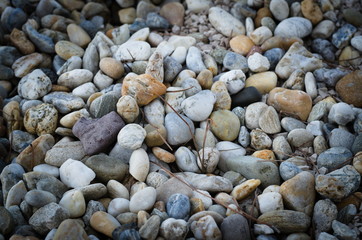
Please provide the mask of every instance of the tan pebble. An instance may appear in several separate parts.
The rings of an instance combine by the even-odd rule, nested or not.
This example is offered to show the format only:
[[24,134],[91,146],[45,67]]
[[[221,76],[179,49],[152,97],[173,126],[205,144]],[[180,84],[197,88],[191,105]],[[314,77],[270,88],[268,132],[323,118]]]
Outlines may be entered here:
[[278,111],[295,116],[304,121],[307,119],[312,108],[312,101],[309,95],[303,91],[297,90],[291,90],[277,87],[270,91],[269,96],[267,100],[268,105],[272,106]]
[[118,14],[120,22],[124,24],[132,24],[136,18],[136,9],[132,7],[130,8],[125,8],[118,11]]
[[281,48],[285,50],[288,50],[291,45],[296,42],[303,44],[303,40],[299,38],[295,37],[287,37],[275,36],[266,40],[261,46],[262,51],[266,51],[273,48]]
[[127,96],[122,96],[118,101],[116,105],[117,111],[117,112],[122,118],[125,122],[130,123],[134,122],[137,118],[139,114],[139,108],[136,101],[132,96],[126,95]]
[[3,107],[3,111],[2,114],[7,123],[7,127],[8,133],[9,134],[13,131],[22,129],[23,125],[23,119],[22,117],[19,103],[16,101],[12,101],[8,103]]
[[61,5],[63,6],[67,9],[72,12],[74,10],[81,10],[84,6],[85,5],[84,1],[78,0],[59,0],[59,3],[63,4]]
[[340,210],[346,206],[349,206],[347,205],[351,204],[355,205],[357,209],[360,209],[360,207],[362,203],[362,192],[356,192],[341,200],[341,202],[336,203],[338,211],[339,210]]
[[317,3],[313,0],[305,0],[301,2],[301,11],[305,18],[309,19],[312,23],[314,25],[315,25],[320,22],[323,18],[323,14],[320,8]]
[[226,110],[230,110],[232,101],[229,93],[226,86],[225,82],[219,81],[217,81],[212,85],[211,90],[215,95],[216,97],[216,101],[214,105],[214,110],[222,110],[222,109]]
[[156,201],[155,205],[154,203],[154,208],[155,208],[162,212],[166,212],[166,207],[164,202],[162,201]]
[[148,124],[143,128],[145,129],[147,133],[145,141],[147,146],[150,147],[160,146],[164,144],[166,141],[167,134],[166,133],[166,128],[162,125],[154,125]]
[[181,3],[177,2],[171,2],[162,6],[161,10],[160,11],[160,15],[168,20],[170,24],[174,25],[183,26],[184,22],[184,17],[185,11],[184,7]]
[[242,35],[238,35],[230,40],[230,47],[233,51],[242,55],[245,56],[255,44],[254,43],[248,36]]
[[64,116],[60,119],[60,124],[65,127],[68,128],[72,128],[77,121],[82,117],[89,117],[89,113],[84,109],[82,109],[70,113]]
[[[252,155],[252,156],[263,159],[267,160],[276,160],[275,156],[273,151],[266,149],[264,150],[255,151]],[[275,161],[271,161],[273,162]]]
[[97,231],[106,235],[107,236],[112,238],[112,233],[116,228],[121,226],[121,225],[117,220],[116,218],[115,218],[111,215],[105,212],[99,211],[97,211],[91,216],[90,221],[91,227]]
[[215,197],[215,198],[217,201],[217,203],[225,205],[229,205],[235,203],[232,196],[226,193],[222,192],[220,193],[218,193]]
[[256,16],[254,20],[255,27],[260,27],[261,25],[261,21],[264,17],[268,17],[273,18],[272,14],[268,7],[262,7],[264,8],[260,8],[257,12]]
[[[359,59],[360,55],[360,53],[356,50],[350,46],[346,46],[342,51],[338,59],[340,65],[347,67],[351,66],[356,68],[360,65],[362,64],[361,59]],[[349,59],[353,59],[355,60],[350,60]],[[345,60],[349,60],[348,62]]]
[[32,71],[36,68],[40,67],[41,62],[44,61],[43,55],[38,53],[32,53],[28,55],[26,55],[24,56],[19,58],[13,63],[12,68],[14,71],[14,75],[19,78],[21,78],[23,77]]
[[55,45],[55,51],[59,56],[65,60],[69,60],[68,59],[73,56],[77,56],[82,57],[84,54],[84,50],[76,44],[69,41],[61,40],[63,41],[58,41]]
[[50,104],[44,103],[39,105],[29,108],[26,112],[24,118],[24,124],[25,128],[28,132],[32,134],[36,134],[39,136],[45,134],[53,134],[57,126],[58,118],[58,112],[54,106]]
[[355,71],[350,73],[345,76],[337,82],[336,86],[336,90],[340,97],[341,97],[343,101],[349,104],[353,104],[356,107],[361,108],[362,106],[362,96],[361,92],[362,86],[362,72],[361,70],[357,70]]
[[91,40],[90,36],[88,34],[83,28],[78,25],[72,23],[67,26],[67,31],[70,41],[83,48],[86,47]]
[[52,84],[52,87],[50,92],[59,92],[57,91],[66,92],[71,92],[71,89],[69,87],[58,85]]
[[254,74],[247,78],[245,82],[245,88],[248,87],[252,86],[254,87],[262,94],[268,93],[277,86],[277,82],[278,78],[276,74],[275,73],[271,71],[266,71],[268,72],[263,72]]
[[231,196],[235,198],[238,201],[243,199],[250,195],[261,183],[262,182],[258,179],[252,179],[248,180],[239,185],[235,186],[232,192],[231,191]]
[[22,54],[27,55],[32,53],[35,52],[35,47],[33,43],[27,38],[25,33],[23,31],[19,30],[16,28],[14,28],[10,35],[10,40],[11,42]]
[[121,78],[124,73],[124,68],[122,63],[113,58],[107,57],[103,58],[102,58],[99,64],[99,66],[102,71],[103,72],[110,77],[114,79],[118,79]]
[[159,147],[153,147],[152,150],[153,154],[160,160],[167,163],[171,163],[175,161],[176,160],[175,156],[171,153]]
[[149,218],[150,217],[149,213],[148,213],[145,211],[142,210],[138,212],[137,215],[137,219],[138,219],[137,223],[139,228],[141,228]]
[[107,209],[108,209],[109,203],[110,203],[112,199],[110,198],[102,198],[98,201],[101,202],[103,206]]
[[196,78],[203,89],[210,89],[213,83],[213,74],[210,70],[206,69],[204,69],[198,74],[197,78]]
[[357,152],[353,159],[353,165],[358,172],[362,175],[362,152],[358,152],[358,154]]

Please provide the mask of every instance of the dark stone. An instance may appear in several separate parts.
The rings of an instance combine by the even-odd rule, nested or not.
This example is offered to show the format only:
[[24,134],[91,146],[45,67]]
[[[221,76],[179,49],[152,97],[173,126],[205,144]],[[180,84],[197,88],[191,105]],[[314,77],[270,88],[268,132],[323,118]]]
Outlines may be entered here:
[[121,117],[115,112],[112,112],[98,119],[90,119],[82,118],[74,125],[72,130],[74,135],[79,138],[83,145],[86,154],[91,155],[102,152],[106,150],[116,142],[118,133],[125,125],[125,124]]
[[264,54],[264,56],[269,60],[270,64],[270,70],[274,70],[276,66],[282,57],[284,56],[285,52],[283,49],[279,48],[273,48],[269,50],[267,50]]
[[323,124],[322,128],[323,132],[327,139],[329,139],[329,137],[333,129],[337,128],[338,126],[335,125],[330,123],[327,123]]
[[340,69],[336,68],[333,69],[321,68],[314,71],[313,74],[318,82],[322,82],[327,84],[327,86],[334,87],[338,81],[339,80],[343,77],[349,73],[345,70]]
[[262,96],[259,92],[255,87],[248,87],[233,95],[231,95],[232,101],[232,108],[237,107],[239,106],[244,107],[252,103],[257,102],[261,100]]
[[29,225],[24,225],[17,227],[14,233],[15,234],[23,236],[31,236],[38,237],[38,235],[33,228]]
[[3,170],[0,175],[0,179],[3,193],[3,199],[7,200],[7,195],[10,189],[21,180],[23,180],[23,175],[25,172],[21,165],[20,165],[16,163],[12,163],[12,164],[7,165]]
[[222,233],[223,239],[231,239],[238,240],[236,239],[245,240],[249,240],[251,239],[249,226],[246,218],[238,214],[233,214],[223,219],[222,223],[220,228]]
[[164,59],[163,63],[164,65],[164,81],[167,82],[171,82],[175,79],[178,74],[182,69],[182,65],[173,58],[168,56]]
[[[0,106],[2,109],[3,105],[3,99],[6,98],[7,98],[8,94],[6,89],[4,87],[0,86]],[[1,72],[1,68],[0,70]]]
[[51,193],[46,191],[34,189],[26,193],[25,197],[24,198],[26,202],[30,205],[35,207],[38,208],[42,207],[52,202],[56,202],[56,197]]
[[134,22],[130,25],[129,24],[129,29],[131,33],[132,34],[136,32],[141,29],[148,27],[145,20],[140,18],[136,18]]
[[55,6],[53,4],[51,0],[41,0],[38,4],[36,8],[36,15],[40,18],[41,18],[47,15],[52,14],[53,10]]
[[[7,209],[11,214],[13,218],[14,222],[14,226],[19,227],[27,224],[27,222],[22,214],[21,210],[20,210],[19,206],[15,205],[13,205],[7,208]],[[16,228],[16,232],[19,232],[19,228]]]
[[[63,65],[66,61],[67,60],[62,59],[59,55],[55,55],[53,59],[53,64],[52,62],[53,68],[56,70],[54,71],[58,71]],[[56,80],[57,82],[57,79]]]
[[232,52],[228,52],[225,56],[223,60],[223,66],[227,69],[231,70],[240,69],[244,72],[248,72],[248,68],[247,59],[243,56],[239,54]]
[[112,236],[114,240],[141,240],[141,238],[136,228],[137,227],[135,223],[130,223],[132,224],[125,224],[117,228],[112,232]]
[[352,155],[351,151],[344,147],[333,147],[323,152],[318,156],[317,160],[317,164],[319,168],[324,167],[328,169],[330,171],[334,170],[343,166],[349,164],[350,161],[347,161],[350,159],[351,161]]
[[[353,144],[355,140],[355,135],[343,129],[337,128],[332,130],[330,135],[329,138],[329,146],[332,147],[344,147],[349,149],[350,151],[352,148]],[[362,142],[362,137],[361,140]]]
[[105,212],[107,211],[103,204],[100,202],[94,200],[90,200],[87,205],[86,211],[82,218],[84,222],[87,226],[90,226],[90,219],[93,214],[98,211],[102,211]]
[[107,94],[105,94],[95,99],[91,104],[90,109],[90,113],[96,118],[100,118],[113,111],[115,111],[117,110],[116,105],[118,101],[119,97],[118,97],[111,93]]
[[168,29],[170,25],[168,21],[164,18],[156,13],[152,12],[151,12],[147,14],[146,23],[147,26],[152,29]]
[[128,165],[124,163],[120,160],[116,158],[110,157],[106,155],[96,155],[92,156],[86,160],[85,164],[95,172],[98,179],[102,182],[106,184],[109,180],[115,180],[120,182],[123,180],[125,176],[128,172]]
[[362,16],[361,12],[357,9],[353,8],[343,9],[343,16],[347,22],[351,23],[352,24],[357,27],[361,27],[362,25]]
[[9,46],[0,46],[0,64],[3,65],[10,67],[11,67],[14,62],[19,58],[21,57],[21,55],[15,47]]
[[328,59],[328,61],[334,61],[335,59],[335,55],[336,49],[332,44],[332,43],[327,40],[318,38],[319,39],[314,39],[312,43],[312,50],[321,55],[324,59]]
[[80,26],[81,27],[88,33],[91,38],[95,38],[94,37],[98,31],[97,27],[92,21],[84,20],[85,21],[81,21]]
[[3,11],[1,18],[1,22],[3,27],[6,31],[10,32],[15,28],[21,29],[22,25],[27,21],[27,16],[25,12],[20,8],[16,8],[8,7]]
[[24,24],[23,27],[23,31],[26,32],[26,33],[31,41],[41,52],[48,53],[54,53],[55,51],[55,45],[52,39],[52,38],[40,33],[34,29],[31,25],[27,24]]
[[0,233],[4,235],[8,235],[9,234],[13,231],[14,227],[14,220],[11,214],[5,207],[1,206],[0,207]]
[[58,75],[52,70],[48,68],[40,68],[50,79],[53,84],[55,84],[56,83],[58,79]]
[[14,76],[14,71],[10,68],[3,65],[0,65],[0,80],[9,80],[13,78]]
[[33,12],[37,3],[38,3],[37,1],[21,0],[11,0],[12,5],[18,8],[20,8],[25,11],[29,13]]
[[349,204],[343,208],[338,212],[337,219],[338,221],[345,224],[349,224],[353,219],[357,213],[357,209],[355,205],[351,204]]
[[362,133],[362,113],[359,113],[357,116],[353,125],[354,131],[359,134],[360,133]]
[[353,153],[353,154],[357,154],[358,152],[362,151],[362,133],[360,133],[355,139],[351,149]]
[[189,197],[185,195],[177,193],[172,195],[171,195],[168,200],[166,205],[167,213],[168,214],[170,218],[181,219],[186,219],[189,217],[190,209],[190,204]]

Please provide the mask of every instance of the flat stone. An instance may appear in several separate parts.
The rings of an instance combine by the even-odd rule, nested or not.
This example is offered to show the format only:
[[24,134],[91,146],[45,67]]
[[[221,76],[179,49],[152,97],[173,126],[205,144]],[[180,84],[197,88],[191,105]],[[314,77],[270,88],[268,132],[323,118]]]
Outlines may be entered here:
[[317,164],[319,168],[324,167],[331,171],[341,166],[342,165],[347,165],[349,161],[347,160],[349,159],[353,156],[352,152],[348,149],[344,147],[332,147],[319,154],[318,158],[317,159]]
[[128,170],[128,166],[122,162],[118,159],[112,157],[100,155],[93,155],[85,161],[85,165],[94,171],[97,177],[101,182],[106,183],[111,180],[122,181],[124,178]]
[[79,141],[71,141],[69,142],[59,142],[53,146],[50,150],[46,152],[44,160],[44,162],[54,166],[60,167],[64,162],[70,158],[75,159],[81,160],[86,154],[85,153],[81,142]]

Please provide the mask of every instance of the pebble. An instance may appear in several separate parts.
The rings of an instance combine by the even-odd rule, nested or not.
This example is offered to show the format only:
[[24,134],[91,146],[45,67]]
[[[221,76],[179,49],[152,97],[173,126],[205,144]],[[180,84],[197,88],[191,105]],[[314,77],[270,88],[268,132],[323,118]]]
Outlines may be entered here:
[[169,24],[168,20],[161,16],[156,13],[152,12],[151,12],[147,14],[146,20],[146,24],[149,28],[154,29],[167,29],[169,28]]
[[150,210],[156,201],[156,190],[152,187],[147,187],[143,189],[134,194],[130,199],[129,208],[131,212],[137,213],[140,211],[145,211]]
[[108,207],[107,212],[113,216],[116,217],[120,214],[122,213],[129,212],[129,200],[122,198],[113,198],[109,204]]
[[246,218],[238,214],[234,214],[225,218],[224,219],[220,227],[221,233],[222,231],[222,236],[228,239],[251,239],[249,229],[249,225]]
[[185,172],[183,173],[177,173],[176,176],[191,184],[196,188],[202,190],[210,192],[218,192],[222,191],[227,192],[231,192],[232,188],[232,183],[227,179],[220,176],[215,176],[203,174],[198,174],[189,172]]
[[229,45],[230,43],[230,48],[236,53],[240,54],[244,56],[248,54],[251,49],[255,44],[254,43],[248,36],[242,35],[237,35],[230,40]]
[[308,19],[300,17],[292,17],[283,20],[278,24],[274,32],[275,37],[276,36],[289,37],[294,37],[303,38],[311,34],[312,30],[312,23]]
[[146,119],[148,123],[156,125],[164,125],[164,121],[165,109],[161,101],[162,100],[156,99],[144,107],[144,109],[145,119]]
[[248,129],[252,129],[259,128],[259,120],[262,113],[266,111],[268,107],[269,106],[262,102],[256,102],[258,103],[253,103],[249,105],[246,109],[245,114],[245,124]]
[[113,58],[107,57],[104,58],[103,57],[99,63],[99,66],[100,70],[108,76],[114,79],[119,79],[124,73],[124,68],[121,62],[120,62]]
[[211,131],[209,130],[205,131],[207,130],[201,128],[197,128],[196,130],[195,128],[195,139],[197,147],[197,149],[200,149],[204,147],[209,147],[214,148],[217,142],[217,141],[215,137]]
[[245,72],[249,71],[248,70],[248,66],[247,59],[243,56],[240,54],[232,52],[228,52],[225,56],[223,60],[223,65],[226,69],[231,70],[236,70],[240,69]]
[[217,110],[219,111],[214,111],[210,116],[211,121],[211,125],[210,125],[212,133],[221,140],[224,141],[231,141],[235,140],[238,136],[239,132],[234,130],[236,129],[240,129],[240,122],[237,116],[232,112],[228,110]]
[[71,219],[67,219],[67,220],[62,221],[55,233],[54,237],[52,238],[55,240],[57,240],[69,238],[86,238],[88,237],[87,234],[80,223],[75,220]]
[[294,129],[289,132],[287,138],[288,141],[292,146],[297,148],[302,147],[311,147],[313,144],[314,137],[312,133],[310,133],[307,129],[297,128],[299,129]]
[[59,85],[68,87],[72,89],[73,89],[80,86],[81,85],[88,82],[91,82],[93,78],[93,75],[91,71],[84,69],[76,69],[66,72],[59,76],[58,83]]
[[206,68],[202,60],[202,57],[201,52],[197,47],[191,46],[188,50],[186,58],[186,64],[187,68],[193,71],[197,74],[199,73]]
[[[65,114],[66,114],[74,110],[78,110],[82,108],[85,104],[83,100],[79,97],[75,96],[72,94],[64,92],[51,92],[43,97],[43,101],[49,105],[52,104],[60,113]],[[38,107],[41,105],[37,106]]]
[[284,56],[285,52],[283,49],[279,48],[272,48],[264,52],[264,56],[268,58],[270,65],[270,70],[274,70],[281,58]]
[[313,216],[313,222],[316,226],[316,232],[318,233],[325,232],[329,232],[331,229],[332,221],[336,220],[337,218],[337,213],[338,213],[336,205],[330,200],[328,199],[324,199],[326,200],[321,200],[317,201],[314,207]]
[[167,219],[161,223],[160,230],[160,235],[166,239],[170,239],[170,238],[178,240],[181,240],[185,238],[188,232],[188,228],[187,223],[185,220],[179,219],[169,218]]
[[38,99],[42,97],[48,93],[51,89],[52,85],[51,81],[44,72],[38,69],[36,69],[21,79],[18,85],[18,92],[21,97],[28,99]]
[[44,134],[48,134],[54,133],[55,129],[57,125],[58,116],[58,112],[54,107],[53,105],[44,103],[31,108],[27,110],[25,115],[24,122],[24,126],[29,133],[34,134],[40,135]]
[[151,47],[147,42],[139,41],[129,41],[125,43],[121,45],[120,45],[118,49],[114,55],[114,58],[119,61],[133,61],[148,60],[151,54]]
[[[85,161],[85,165],[95,172],[95,173],[97,177],[101,182],[106,183],[111,180],[115,180],[120,181],[124,178],[128,170],[128,166],[124,163],[122,163],[119,159],[112,157],[100,155],[94,155],[90,157]],[[102,161],[102,165],[98,164]]]
[[233,191],[231,192],[231,196],[237,200],[238,201],[242,200],[250,195],[260,184],[261,183],[259,179],[250,179],[234,187]]
[[105,212],[101,211],[97,211],[92,214],[92,215],[90,219],[90,224],[92,228],[99,232],[104,234],[109,237],[112,237],[112,233],[116,228],[121,226],[121,224],[111,215]]
[[241,70],[230,70],[222,75],[219,80],[225,83],[228,90],[228,91],[231,95],[237,93],[242,89],[243,89],[245,85],[245,81],[246,77],[244,72]]
[[215,148],[211,147],[203,147],[203,148],[199,150],[197,161],[197,163],[202,172],[211,173],[215,170],[218,164],[220,156],[220,152]]
[[348,45],[348,43],[352,37],[353,35],[357,30],[353,25],[347,23],[337,30],[332,36],[332,44],[338,48],[342,48]]
[[55,51],[62,59],[67,60],[71,57],[73,56],[77,56],[82,57],[84,54],[84,50],[76,44],[69,41],[64,41],[64,40],[62,41],[58,41],[55,45]]
[[312,102],[310,96],[306,93],[302,91],[298,90],[290,90],[282,88],[277,87],[270,91],[267,103],[275,108],[276,110],[293,115],[299,117],[302,121],[306,121],[312,108]]
[[38,53],[33,53],[19,58],[15,60],[11,67],[14,72],[14,75],[17,77],[21,78],[32,72],[35,68],[39,66],[44,59],[43,55],[42,55]]
[[218,164],[218,168],[224,172],[225,172],[229,169],[228,168],[226,164],[226,160],[230,158],[234,158],[238,156],[243,156],[246,154],[246,150],[242,147],[239,145],[232,142],[226,141],[221,141],[216,144],[216,147],[220,153],[220,158]]
[[318,4],[313,1],[309,0],[304,0],[301,4],[301,11],[303,15],[306,19],[309,19],[312,23],[314,25],[320,22],[323,18],[323,14]]
[[70,216],[68,210],[62,207],[56,203],[50,203],[40,208],[33,214],[29,220],[29,223],[33,229],[42,235],[46,234],[51,230],[58,227],[61,223],[63,221],[69,218]]
[[189,217],[190,209],[190,204],[189,197],[185,195],[177,193],[170,196],[168,200],[166,205],[167,213],[171,218],[178,219],[186,219]]
[[336,220],[335,219],[332,223],[333,235],[337,237],[337,238],[348,239],[357,239],[358,237],[356,232],[348,226]]
[[362,82],[361,74],[362,72],[358,70],[355,71],[350,73],[345,76],[337,82],[336,86],[336,90],[342,99],[345,103],[352,104],[356,107],[361,107],[362,105],[362,100],[360,96],[361,95],[357,93],[357,89],[361,86]]
[[326,39],[330,37],[333,33],[335,30],[335,24],[330,20],[324,20],[320,22],[319,22],[314,28],[311,35],[313,38],[317,38]]
[[266,110],[261,113],[259,119],[259,126],[265,133],[269,134],[273,134],[277,133],[281,131],[281,126],[278,114],[274,108],[270,106],[266,109]]
[[269,212],[280,210],[284,210],[284,208],[282,196],[279,192],[267,192],[259,195],[258,198],[260,212],[263,214]]
[[331,171],[340,166],[348,164],[348,159],[349,159],[353,156],[351,152],[351,151],[344,147],[332,147],[321,153],[320,154],[317,159],[317,163],[318,167],[324,167]]
[[272,0],[269,7],[272,14],[273,14],[274,18],[278,20],[279,21],[281,21],[287,18],[289,14],[289,7],[287,1],[283,0]]
[[274,163],[250,156],[240,156],[233,158],[229,158],[225,160],[228,169],[234,169],[232,170],[238,172],[242,175],[248,179],[259,179],[261,182],[261,187],[264,188],[270,185],[279,185],[280,181],[279,173],[278,169]]
[[221,33],[227,37],[234,37],[238,35],[244,35],[245,33],[245,27],[242,22],[241,22],[226,11],[218,7],[211,7],[209,10],[209,20],[212,25],[217,31]]
[[89,168],[84,164],[78,160],[68,159],[61,166],[59,170],[60,172],[60,177],[61,181],[69,187],[73,188],[86,186],[95,178],[96,174]]
[[184,171],[189,172],[199,172],[199,168],[197,164],[197,161],[196,156],[192,151],[187,148],[183,146],[182,146],[178,148],[175,153],[176,163],[179,168]]
[[291,147],[285,137],[281,136],[279,136],[273,139],[273,141],[272,148],[276,155],[278,159],[287,159],[292,154],[292,150]]
[[111,112],[98,119],[87,119],[82,117],[77,121],[72,130],[74,135],[79,138],[82,143],[84,150],[86,154],[90,155],[104,151],[106,149],[117,140],[117,136],[119,132],[124,126],[125,124],[122,119],[116,112]]
[[146,152],[141,148],[138,149],[133,151],[129,161],[129,171],[132,176],[136,179],[140,181],[144,181],[148,175],[150,162],[149,163],[149,158]]
[[272,141],[268,135],[260,129],[253,129],[250,133],[251,142],[250,145],[252,147],[256,150],[261,150],[270,148],[272,144]]
[[142,144],[146,136],[146,130],[139,125],[137,124],[128,124],[122,128],[117,137],[117,141],[120,146],[124,148],[135,150],[141,147]]
[[251,71],[256,72],[264,72],[268,70],[269,70],[270,64],[267,58],[258,53],[255,53],[248,57],[248,66]]
[[173,112],[166,114],[165,120],[165,124],[167,135],[167,142],[172,145],[177,145],[185,143],[192,139],[192,134],[194,134],[195,128],[193,122],[187,117],[181,114],[179,115]]
[[305,232],[309,227],[311,222],[310,217],[304,213],[295,211],[287,210],[276,210],[278,211],[273,211],[265,213],[260,216],[259,215],[258,221],[270,224],[276,227],[277,227],[277,229],[283,233]]
[[207,215],[197,220],[192,222],[190,228],[194,235],[197,239],[220,239],[222,238],[222,234],[215,221],[213,217]]
[[194,95],[189,97],[182,101],[181,106],[182,109],[184,113],[187,117],[193,121],[203,121],[207,119],[213,110],[214,104],[216,102],[216,98],[214,94],[209,90],[204,90],[199,92]]
[[294,42],[276,66],[275,71],[279,77],[284,79],[289,77],[295,70],[300,69],[306,72],[313,71],[323,66],[323,61],[317,58],[302,45],[298,42]]
[[336,128],[331,131],[329,138],[329,144],[331,148],[334,147],[343,147],[347,148],[351,150],[356,137],[351,133],[347,131],[342,129]]
[[249,105],[250,104],[260,101],[262,97],[261,93],[255,87],[251,86],[243,89],[239,92],[236,94],[232,95],[232,107],[237,107],[239,106],[244,107]]
[[[173,25],[183,26],[184,22],[184,18],[185,10],[183,5],[177,2],[172,2],[164,4],[160,10],[160,15],[168,20],[169,23]],[[188,6],[188,10],[192,10],[189,8]],[[196,1],[191,1],[194,2]]]
[[75,218],[80,217],[85,213],[86,207],[86,203],[83,195],[81,191],[77,190],[73,190],[66,192],[60,200],[59,203],[60,206],[68,210],[69,213],[71,218]]
[[347,125],[347,124],[355,119],[355,116],[351,106],[343,102],[341,102],[333,105],[330,110],[328,116],[328,121],[331,123],[336,123],[340,125]]

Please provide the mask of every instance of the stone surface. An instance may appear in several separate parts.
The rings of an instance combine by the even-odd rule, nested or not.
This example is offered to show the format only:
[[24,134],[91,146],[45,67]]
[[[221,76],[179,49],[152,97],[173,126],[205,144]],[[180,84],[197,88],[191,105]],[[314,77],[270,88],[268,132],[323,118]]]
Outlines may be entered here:
[[240,124],[239,120],[235,114],[230,111],[226,110],[219,110],[214,112],[213,112],[210,117],[212,121],[211,122],[211,130],[215,136],[219,138],[224,141],[231,141],[235,140],[238,136],[238,131],[235,131],[235,129],[240,129]]
[[245,27],[242,22],[235,18],[230,14],[224,10],[218,7],[213,7],[209,9],[209,20],[210,22],[216,30],[220,32],[224,35],[228,37],[232,37],[245,34]]
[[276,28],[274,32],[275,37],[276,36],[289,37],[297,37],[302,38],[308,36],[312,31],[312,23],[308,19],[300,17],[292,17],[284,20],[279,23]]
[[36,69],[21,79],[18,86],[18,92],[21,97],[28,99],[38,99],[42,97],[48,93],[51,89],[52,85],[51,81],[47,75],[42,71],[38,69]]
[[60,168],[60,177],[61,181],[69,187],[73,188],[86,186],[95,178],[96,174],[89,168],[86,165],[79,161],[71,159],[69,159],[63,163]]
[[188,141],[192,139],[192,135],[194,132],[194,125],[192,121],[188,118],[185,116],[181,115],[177,115],[177,114],[173,112],[166,114],[165,121],[165,125],[167,133],[167,142],[172,145],[177,145],[188,142]]
[[58,116],[58,112],[53,105],[45,103],[33,107],[27,110],[24,119],[24,125],[26,129],[29,133],[36,134],[39,136],[45,134],[53,134],[57,125]]
[[144,211],[150,210],[154,204],[156,200],[156,190],[152,187],[147,187],[143,189],[134,194],[131,198],[129,207],[131,212],[138,213],[138,212],[143,210]]
[[141,148],[138,149],[133,151],[131,156],[129,160],[129,173],[136,179],[140,181],[144,181],[146,178],[148,174],[150,165],[149,158],[146,152]]
[[361,89],[360,88],[362,84],[362,72],[358,70],[348,74],[338,81],[336,85],[336,90],[341,97],[343,101],[349,104],[353,104],[356,107],[362,107],[362,101],[361,96],[358,92],[357,89]]

